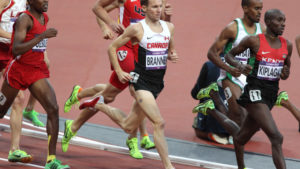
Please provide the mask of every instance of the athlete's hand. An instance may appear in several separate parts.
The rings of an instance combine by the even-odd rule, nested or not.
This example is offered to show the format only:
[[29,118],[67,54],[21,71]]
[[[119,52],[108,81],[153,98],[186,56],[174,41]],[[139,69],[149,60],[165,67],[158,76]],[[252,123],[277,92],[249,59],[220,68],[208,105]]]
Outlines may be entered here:
[[116,23],[118,22],[114,22],[108,25],[110,26],[110,27],[114,32],[118,34],[122,34],[123,33],[125,29],[123,25],[121,24]]
[[289,77],[290,71],[289,67],[286,65],[284,65],[282,70],[280,76],[281,79],[285,80]]
[[43,37],[45,38],[49,38],[56,37],[57,33],[57,30],[54,28],[50,28],[48,29],[42,33]]
[[237,68],[233,67],[231,67],[227,70],[226,70],[228,73],[235,77],[239,77],[240,76],[242,72]]
[[173,9],[170,3],[166,3],[164,10],[164,12],[166,16],[167,17],[168,17],[172,16],[173,12]]
[[247,75],[245,76],[249,75],[249,74],[252,70],[252,66],[251,66],[247,64],[240,64],[240,66],[238,68],[242,74]]
[[172,63],[176,63],[179,59],[178,55],[177,55],[176,51],[169,51],[168,54],[168,61],[169,59]]
[[132,77],[129,73],[122,71],[117,72],[116,70],[116,73],[120,82],[125,83],[131,80],[132,78]]
[[104,27],[102,31],[103,37],[103,38],[109,40],[110,39],[111,41],[114,37],[112,30],[107,27],[105,29]]

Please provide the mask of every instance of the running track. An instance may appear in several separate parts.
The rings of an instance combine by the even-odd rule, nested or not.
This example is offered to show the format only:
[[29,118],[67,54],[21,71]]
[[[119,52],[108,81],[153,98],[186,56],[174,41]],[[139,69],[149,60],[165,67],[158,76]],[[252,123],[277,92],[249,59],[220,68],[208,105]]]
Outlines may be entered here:
[[[236,17],[242,17],[242,11],[240,5],[240,1],[232,0],[213,0],[207,1],[189,0],[185,1],[173,0],[169,0],[175,10],[171,21],[175,24],[175,44],[180,58],[180,62],[176,64],[169,63],[167,73],[165,79],[165,88],[158,99],[158,103],[162,114],[166,121],[165,135],[169,137],[202,143],[212,144],[196,138],[191,127],[194,115],[191,113],[191,109],[198,103],[190,97],[190,91],[195,82],[202,64],[207,60],[206,54],[209,47],[222,29],[231,21]],[[49,15],[50,19],[49,26],[58,29],[58,37],[49,40],[48,54],[50,59],[51,82],[56,92],[58,102],[62,110],[65,99],[69,96],[71,89],[74,84],[78,84],[83,87],[87,87],[97,83],[106,83],[110,74],[110,67],[107,53],[107,49],[109,42],[102,39],[101,33],[95,21],[95,17],[91,10],[95,0],[66,0],[62,1],[49,1]],[[274,108],[272,112],[281,132],[284,136],[283,150],[286,157],[295,158],[300,159],[300,142],[299,144],[300,135],[297,131],[299,125],[288,111],[282,108]],[[297,15],[300,2],[296,0],[283,1],[279,0],[264,0],[264,12],[268,9],[277,8],[281,9],[286,15],[286,29],[284,35],[289,40],[294,43],[295,36],[299,34],[300,17]],[[298,69],[299,59],[295,49],[294,48],[292,59],[291,77],[286,81],[281,81],[280,86],[282,90],[288,91],[291,101],[299,108],[300,93],[298,90],[299,81],[296,75],[300,73],[300,69]],[[245,147],[249,151],[271,154],[270,144],[266,136],[261,131],[253,137],[251,142]],[[116,100],[112,105],[116,106],[129,113],[132,100],[126,89]],[[89,121],[90,122],[115,127],[119,127],[103,114],[99,114]],[[62,117],[74,119],[79,114],[78,110],[73,109],[72,113],[68,114],[59,113]],[[105,152],[103,156],[110,156],[111,153]],[[84,151],[95,152],[87,149],[82,149],[82,154]],[[148,128],[152,134],[152,128],[149,123]],[[110,158],[117,158],[117,154],[113,154]],[[41,111],[40,105],[36,108]],[[111,15],[116,17],[116,12]],[[142,164],[148,163],[143,160]],[[69,156],[74,155],[69,152]],[[98,152],[94,153],[100,156]]]

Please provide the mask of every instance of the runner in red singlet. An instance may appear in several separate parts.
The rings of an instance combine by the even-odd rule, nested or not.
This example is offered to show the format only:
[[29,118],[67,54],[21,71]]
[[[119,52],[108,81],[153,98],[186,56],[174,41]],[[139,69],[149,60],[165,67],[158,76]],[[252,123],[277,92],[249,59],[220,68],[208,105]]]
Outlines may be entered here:
[[45,169],[68,169],[69,165],[62,165],[61,161],[56,159],[56,147],[58,132],[58,105],[57,105],[55,93],[48,80],[49,76],[49,71],[44,59],[44,53],[46,49],[48,38],[56,37],[57,31],[53,28],[47,29],[48,15],[45,13],[48,9],[48,0],[29,0],[28,2],[30,7],[28,11],[21,12],[13,27],[12,40],[10,48],[13,59],[6,68],[5,73],[5,79],[2,85],[0,96],[0,117],[3,118],[9,108],[20,90],[24,90],[28,88],[33,96],[39,101],[46,111],[47,113],[48,152],[47,161],[45,165]]

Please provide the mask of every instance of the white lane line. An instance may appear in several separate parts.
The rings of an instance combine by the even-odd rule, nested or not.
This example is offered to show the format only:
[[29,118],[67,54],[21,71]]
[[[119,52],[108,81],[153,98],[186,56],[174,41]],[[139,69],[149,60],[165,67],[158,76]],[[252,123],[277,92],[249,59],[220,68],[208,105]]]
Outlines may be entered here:
[[[14,163],[12,164],[17,164],[23,166],[28,166],[38,168],[44,168],[44,166],[41,166],[29,163],[22,163],[16,162],[18,163]],[[5,161],[5,162],[9,163],[8,160],[9,159],[1,158],[0,159],[1,161]]]

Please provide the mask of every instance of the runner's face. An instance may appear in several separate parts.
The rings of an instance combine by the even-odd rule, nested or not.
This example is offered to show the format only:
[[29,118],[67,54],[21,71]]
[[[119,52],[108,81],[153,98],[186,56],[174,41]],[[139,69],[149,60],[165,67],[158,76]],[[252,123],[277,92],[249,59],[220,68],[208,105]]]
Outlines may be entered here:
[[251,0],[249,5],[247,9],[247,13],[246,14],[250,20],[256,23],[258,23],[260,21],[261,13],[263,6],[262,0]]
[[284,14],[282,13],[280,13],[274,17],[275,18],[271,20],[269,27],[274,34],[277,35],[282,35],[284,31],[285,27],[285,23],[286,19]]
[[35,8],[35,10],[42,13],[43,12],[47,12],[48,8],[48,1],[50,0],[31,0],[31,6]]
[[146,13],[146,14],[151,20],[155,20],[156,21],[160,20],[162,11],[162,0],[149,0],[148,5],[149,6],[143,6],[143,8]]

